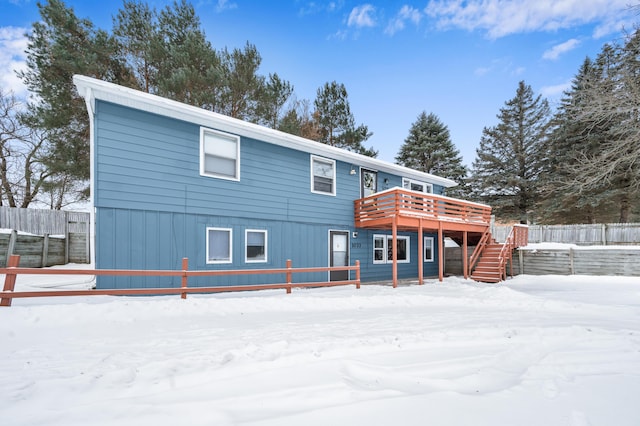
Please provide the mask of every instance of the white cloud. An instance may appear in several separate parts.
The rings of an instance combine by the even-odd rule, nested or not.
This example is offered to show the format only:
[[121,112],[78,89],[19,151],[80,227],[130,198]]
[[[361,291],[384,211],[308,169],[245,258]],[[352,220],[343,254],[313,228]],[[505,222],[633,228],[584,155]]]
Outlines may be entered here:
[[577,39],[574,38],[562,43],[554,46],[550,49],[544,52],[542,57],[545,59],[553,60],[557,59],[560,55],[576,48],[581,42]]
[[354,26],[357,28],[368,27],[373,27],[376,25],[375,14],[375,8],[370,4],[365,4],[360,6],[354,7],[349,16],[347,24],[349,27]]
[[541,88],[540,92],[543,97],[547,98],[551,98],[561,96],[564,91],[568,90],[571,86],[571,82],[567,82],[561,84],[549,86],[545,86]]
[[391,20],[385,30],[386,34],[392,35],[399,31],[403,30],[405,27],[405,22],[409,21],[418,26],[422,18],[422,14],[419,10],[405,4],[400,10],[396,16]]
[[24,35],[28,29],[17,27],[0,27],[0,85],[4,92],[13,91],[16,96],[24,98],[27,94],[27,90],[23,83],[16,75],[16,71],[26,70],[26,56],[25,51],[27,47],[28,41]]
[[462,28],[470,31],[477,30],[486,31],[488,37],[495,39],[511,34],[538,31],[551,31],[586,24],[598,24],[593,36],[603,36],[605,31],[613,31],[620,30],[621,25],[628,14],[628,0],[474,0],[462,1],[430,0],[423,12],[434,19],[438,28]]
[[231,3],[227,0],[218,0],[216,7],[216,11],[218,12],[222,12],[226,10],[230,10],[235,9],[238,7],[236,3],[231,2]]

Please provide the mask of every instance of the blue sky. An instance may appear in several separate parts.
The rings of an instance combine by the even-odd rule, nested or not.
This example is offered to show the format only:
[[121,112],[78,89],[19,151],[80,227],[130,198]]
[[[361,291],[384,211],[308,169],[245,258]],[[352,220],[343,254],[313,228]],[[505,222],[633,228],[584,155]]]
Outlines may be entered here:
[[[226,0],[192,0],[207,36],[216,49],[243,47],[247,41],[255,44],[263,59],[261,73],[275,72],[292,83],[298,99],[314,100],[319,86],[334,80],[346,86],[356,123],[367,125],[374,135],[366,142],[380,152],[379,158],[393,162],[413,123],[422,111],[435,113],[450,130],[452,140],[469,166],[474,159],[483,128],[497,124],[496,115],[507,100],[513,97],[519,81],[523,80],[554,105],[575,74],[586,56],[595,57],[604,43],[621,40],[625,30],[632,30],[639,17],[627,5],[640,3],[634,0],[490,0],[320,1],[294,0],[271,1]],[[39,16],[35,0],[0,0],[0,81],[4,91],[10,89],[23,96],[24,91],[12,70],[24,67],[25,33]],[[79,17],[91,19],[98,27],[109,30],[122,1],[90,1],[66,0]],[[149,5],[161,8],[171,2],[163,0],[147,0]]]

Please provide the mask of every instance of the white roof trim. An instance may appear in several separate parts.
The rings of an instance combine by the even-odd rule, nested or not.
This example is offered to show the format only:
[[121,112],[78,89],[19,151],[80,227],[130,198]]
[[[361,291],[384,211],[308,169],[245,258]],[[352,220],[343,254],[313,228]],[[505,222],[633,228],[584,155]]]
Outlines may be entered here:
[[156,114],[165,116],[255,139],[276,145],[331,158],[358,166],[436,184],[445,187],[452,187],[458,184],[452,180],[418,171],[352,152],[258,125],[161,97],[100,80],[80,75],[74,75],[73,80],[80,95],[86,99],[88,95],[93,99],[101,100]]

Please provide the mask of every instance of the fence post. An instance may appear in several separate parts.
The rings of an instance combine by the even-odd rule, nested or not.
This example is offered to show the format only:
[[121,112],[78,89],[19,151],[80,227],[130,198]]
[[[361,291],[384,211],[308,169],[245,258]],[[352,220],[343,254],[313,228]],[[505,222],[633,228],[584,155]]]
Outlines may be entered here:
[[69,255],[70,243],[69,238],[70,240],[69,227],[69,212],[65,210],[64,215],[64,232],[65,238],[64,259],[64,263],[67,264],[69,263]]
[[569,251],[570,269],[570,275],[575,275],[574,258],[574,250],[570,247],[569,246]]
[[[183,273],[181,283],[181,287],[186,289],[187,287],[188,281],[188,277],[186,273],[188,269],[188,257],[187,259],[186,257],[182,259],[182,269]],[[186,299],[187,295],[187,293],[181,293],[181,297],[182,299]]]
[[[16,274],[8,273],[5,276],[5,281],[3,290],[6,292],[8,291],[13,292],[15,287],[16,278]],[[7,267],[12,268],[18,267],[20,259],[20,255],[11,255],[8,261]],[[9,295],[9,297],[2,297],[0,300],[0,306],[11,306],[12,299]]]
[[286,280],[287,284],[286,293],[289,294],[291,293],[292,275],[291,269],[292,267],[292,260],[287,258],[286,265],[287,270],[286,275]]
[[48,262],[49,239],[49,234],[45,232],[43,239],[43,246],[41,260],[41,267],[46,267]]
[[17,238],[17,231],[14,229],[12,229],[9,240],[5,259],[5,266],[9,266],[10,257],[13,255]]
[[603,245],[607,246],[607,239],[606,234],[607,230],[607,226],[606,224],[602,224],[602,228],[601,232]]
[[355,261],[356,271],[356,289],[360,289],[360,261],[358,260]]

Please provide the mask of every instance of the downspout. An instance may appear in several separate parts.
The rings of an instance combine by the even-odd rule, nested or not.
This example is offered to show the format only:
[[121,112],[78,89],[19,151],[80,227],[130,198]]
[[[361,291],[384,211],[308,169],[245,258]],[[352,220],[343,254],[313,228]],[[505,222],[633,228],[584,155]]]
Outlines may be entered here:
[[90,214],[89,235],[88,234],[89,241],[90,263],[96,267],[95,236],[95,193],[96,191],[94,179],[95,173],[95,146],[94,141],[95,133],[94,129],[95,111],[95,99],[91,88],[87,87],[84,94],[85,102],[89,117],[89,127],[90,133],[89,137],[90,151],[90,185],[89,204]]

